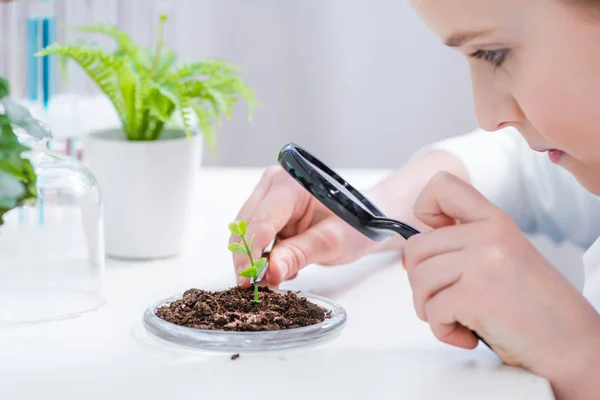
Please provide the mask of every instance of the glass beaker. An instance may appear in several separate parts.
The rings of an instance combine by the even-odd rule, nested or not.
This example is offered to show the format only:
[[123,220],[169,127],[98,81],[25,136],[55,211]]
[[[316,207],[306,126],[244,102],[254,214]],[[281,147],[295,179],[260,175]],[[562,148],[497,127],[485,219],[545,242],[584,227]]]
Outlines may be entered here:
[[0,226],[0,322],[40,322],[75,317],[95,310],[104,304],[103,285],[104,267],[103,208],[99,190],[95,178],[85,166],[76,159],[54,153],[47,147],[52,135],[23,108],[13,103],[5,102],[3,106],[11,112],[11,122],[15,122],[14,130],[20,142],[31,149],[23,156],[30,160],[37,177],[38,199],[32,204],[13,209],[4,216],[4,224]]

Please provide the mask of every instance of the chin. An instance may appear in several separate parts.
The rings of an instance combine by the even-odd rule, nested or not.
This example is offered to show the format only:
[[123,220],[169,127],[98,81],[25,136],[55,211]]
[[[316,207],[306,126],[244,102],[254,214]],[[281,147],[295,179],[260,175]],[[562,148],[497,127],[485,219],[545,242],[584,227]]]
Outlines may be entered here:
[[569,155],[564,155],[558,164],[561,167],[571,174],[584,189],[597,196],[600,196],[600,165],[591,165],[588,163],[584,163]]
[[589,192],[597,196],[600,196],[600,174],[593,176],[588,175],[584,176],[578,176],[574,174],[574,176],[579,183]]

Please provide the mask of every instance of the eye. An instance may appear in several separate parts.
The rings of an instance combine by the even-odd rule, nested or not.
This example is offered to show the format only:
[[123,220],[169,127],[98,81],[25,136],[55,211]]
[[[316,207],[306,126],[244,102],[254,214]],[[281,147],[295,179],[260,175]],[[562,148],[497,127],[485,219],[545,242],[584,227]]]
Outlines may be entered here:
[[506,58],[508,51],[509,50],[503,49],[499,50],[478,50],[471,54],[471,57],[477,59],[481,59],[492,64],[494,67],[498,67],[502,65]]

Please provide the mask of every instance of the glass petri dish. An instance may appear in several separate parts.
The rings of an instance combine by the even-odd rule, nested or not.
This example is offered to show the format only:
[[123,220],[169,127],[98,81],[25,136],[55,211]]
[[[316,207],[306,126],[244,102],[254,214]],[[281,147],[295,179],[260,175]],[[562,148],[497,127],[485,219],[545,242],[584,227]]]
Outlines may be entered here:
[[[310,345],[333,339],[339,334],[346,323],[347,317],[346,311],[339,305],[329,299],[310,293],[301,291],[296,294],[331,312],[331,317],[318,324],[304,327],[277,331],[241,332],[206,330],[186,327],[168,322],[156,316],[155,309],[182,298],[182,294],[165,299],[153,304],[146,309],[143,316],[143,324],[147,331],[153,335],[172,343],[192,348],[216,351],[265,351],[278,350]],[[278,293],[286,294],[287,290],[272,290]]]

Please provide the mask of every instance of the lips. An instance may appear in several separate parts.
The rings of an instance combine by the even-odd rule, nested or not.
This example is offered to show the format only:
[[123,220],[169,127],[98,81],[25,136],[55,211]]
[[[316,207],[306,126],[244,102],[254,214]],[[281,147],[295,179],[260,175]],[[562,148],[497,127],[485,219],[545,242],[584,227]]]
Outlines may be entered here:
[[550,149],[540,147],[530,146],[532,150],[536,151],[537,152],[546,152],[550,150]]
[[556,149],[551,149],[539,147],[531,146],[532,150],[539,152],[547,152],[550,159],[553,163],[559,163],[562,157],[565,153],[563,151]]
[[551,149],[548,151],[548,155],[551,161],[556,164],[559,163],[562,157],[565,153],[560,150],[555,149]]

